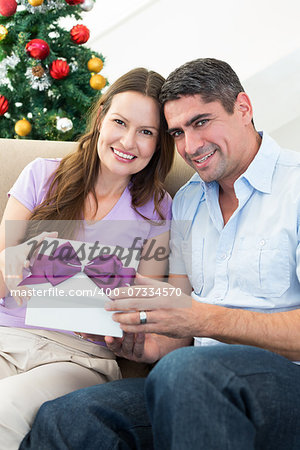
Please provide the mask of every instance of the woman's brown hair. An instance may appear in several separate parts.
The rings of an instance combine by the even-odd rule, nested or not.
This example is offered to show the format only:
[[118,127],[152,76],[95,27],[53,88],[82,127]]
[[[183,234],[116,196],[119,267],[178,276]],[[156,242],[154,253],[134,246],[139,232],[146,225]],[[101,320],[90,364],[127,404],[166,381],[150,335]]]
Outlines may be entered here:
[[[54,175],[44,201],[33,211],[30,220],[56,220],[83,220],[84,202],[87,196],[91,192],[97,204],[95,188],[95,184],[98,176],[100,163],[97,148],[100,124],[111,105],[113,97],[121,92],[134,91],[150,97],[159,102],[159,95],[165,79],[156,72],[141,68],[137,68],[128,72],[111,85],[104,95],[99,98],[91,108],[86,134],[80,138],[77,151],[64,157]],[[160,203],[164,195],[163,184],[166,176],[171,168],[174,156],[174,145],[172,137],[167,133],[167,125],[160,105],[160,127],[157,148],[148,165],[139,173],[132,175],[129,188],[132,198],[132,206],[138,213],[138,208],[144,205],[153,198],[156,211],[161,219],[165,218],[160,208]]]

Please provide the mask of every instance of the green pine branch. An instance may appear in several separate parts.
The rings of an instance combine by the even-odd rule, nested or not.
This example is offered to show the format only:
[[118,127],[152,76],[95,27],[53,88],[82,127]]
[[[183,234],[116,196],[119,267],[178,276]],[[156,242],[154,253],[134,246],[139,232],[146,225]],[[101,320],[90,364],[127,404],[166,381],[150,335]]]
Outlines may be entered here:
[[[0,137],[11,138],[21,138],[15,134],[14,126],[16,122],[24,117],[28,119],[32,126],[31,134],[21,139],[73,140],[77,138],[84,132],[87,114],[92,102],[101,92],[93,90],[90,86],[89,81],[91,75],[86,65],[93,55],[105,61],[103,54],[88,49],[88,43],[83,46],[72,42],[70,38],[70,31],[62,28],[59,22],[61,18],[71,17],[83,23],[81,6],[72,6],[65,3],[64,8],[51,10],[44,13],[38,13],[33,14],[27,10],[17,11],[12,17],[6,18],[0,15],[0,24],[7,28],[8,34],[0,43],[0,95],[5,96],[9,102],[8,114],[0,115]],[[49,56],[43,60],[35,60],[26,54],[25,45],[33,39],[42,39],[47,42],[50,48]],[[71,68],[68,77],[60,80],[53,79],[49,73],[50,64],[56,59],[65,59]],[[32,69],[36,70],[36,66],[41,66],[50,85],[41,90],[34,87],[39,78],[33,76]],[[73,121],[73,128],[69,131],[64,133],[56,128],[58,117],[65,117]],[[47,0],[43,3],[47,6]],[[5,77],[1,76],[5,71]]]

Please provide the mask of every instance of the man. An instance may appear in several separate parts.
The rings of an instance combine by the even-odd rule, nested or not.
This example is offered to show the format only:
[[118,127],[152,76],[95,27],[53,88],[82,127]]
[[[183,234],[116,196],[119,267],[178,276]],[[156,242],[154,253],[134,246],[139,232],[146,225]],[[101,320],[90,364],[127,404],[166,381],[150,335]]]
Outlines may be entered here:
[[[215,59],[200,59],[183,65],[169,76],[162,89],[161,97],[170,133],[174,138],[178,152],[197,172],[174,198],[170,266],[170,285],[140,278],[140,284],[149,287],[145,298],[137,288],[132,296],[123,294],[106,306],[109,310],[125,311],[114,316],[127,334],[124,341],[106,337],[107,345],[118,354],[137,360],[152,362],[160,360],[146,379],[123,380],[82,390],[46,404],[41,408],[31,432],[24,440],[21,448],[152,449],[255,449],[298,450],[300,441],[300,366],[294,362],[300,361],[300,250],[299,246],[300,204],[300,154],[283,150],[267,135],[257,133],[253,124],[251,103],[238,78],[229,65]],[[168,289],[169,296],[158,295],[163,287]],[[181,287],[182,293],[173,289],[171,285]],[[195,347],[190,346],[195,335]]]

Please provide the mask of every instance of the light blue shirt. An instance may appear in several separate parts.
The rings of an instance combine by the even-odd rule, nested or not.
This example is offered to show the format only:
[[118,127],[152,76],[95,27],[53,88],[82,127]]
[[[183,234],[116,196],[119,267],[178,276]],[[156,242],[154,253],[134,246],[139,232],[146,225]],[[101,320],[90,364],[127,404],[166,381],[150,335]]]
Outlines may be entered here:
[[[217,182],[204,183],[196,173],[178,192],[173,202],[173,218],[171,234],[170,274],[187,274],[193,288],[192,297],[199,301],[225,306],[267,312],[284,311],[300,307],[300,230],[300,153],[281,149],[276,142],[264,133],[259,151],[245,172],[234,184],[235,193],[239,203],[238,207],[225,226],[219,204],[219,186]],[[211,343],[211,339],[201,339],[201,345]]]

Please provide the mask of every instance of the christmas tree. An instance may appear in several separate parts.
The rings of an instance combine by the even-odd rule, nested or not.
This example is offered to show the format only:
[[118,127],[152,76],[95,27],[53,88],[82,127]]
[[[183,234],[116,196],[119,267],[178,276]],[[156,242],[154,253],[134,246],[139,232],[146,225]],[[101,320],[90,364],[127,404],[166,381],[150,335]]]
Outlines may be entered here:
[[71,17],[77,21],[81,19],[83,11],[91,11],[95,0],[0,0],[0,138],[23,138],[43,140],[74,140],[84,132],[86,121],[85,115],[96,96],[101,95],[101,91],[108,82],[100,73],[105,57],[81,45],[88,41],[90,33],[86,26],[78,23],[69,31],[60,26],[61,18]]

